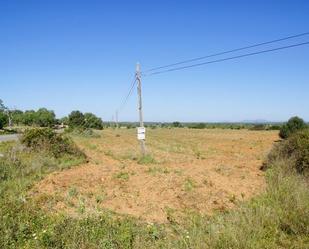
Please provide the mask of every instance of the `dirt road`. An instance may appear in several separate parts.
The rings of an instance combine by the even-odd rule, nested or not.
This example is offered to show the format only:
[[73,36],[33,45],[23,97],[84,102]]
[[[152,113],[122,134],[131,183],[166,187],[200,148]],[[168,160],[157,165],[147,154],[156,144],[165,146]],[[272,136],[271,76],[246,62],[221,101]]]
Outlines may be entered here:
[[0,135],[0,142],[11,141],[13,141],[18,140],[19,136],[19,134],[10,134],[6,135]]

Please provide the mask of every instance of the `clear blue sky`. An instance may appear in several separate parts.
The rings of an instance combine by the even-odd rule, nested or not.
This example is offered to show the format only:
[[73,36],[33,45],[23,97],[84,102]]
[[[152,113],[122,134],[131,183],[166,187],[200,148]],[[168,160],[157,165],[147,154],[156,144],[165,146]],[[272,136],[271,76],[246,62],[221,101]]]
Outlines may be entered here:
[[[100,116],[105,120],[109,120],[128,91],[134,73],[135,63],[139,61],[143,69],[244,46],[309,31],[309,1],[290,0],[226,1],[152,1],[36,0],[0,0],[0,97],[10,107],[15,107],[23,110],[44,107],[54,110],[59,118],[73,110],[90,111]],[[298,115],[309,121],[309,45],[302,47],[194,68],[176,72],[143,78],[144,115],[146,121],[236,121],[258,119],[277,121],[285,120],[293,115]],[[125,108],[119,115],[120,120],[137,121],[137,97],[135,91]],[[279,46],[294,43],[309,41],[309,36],[266,47]]]

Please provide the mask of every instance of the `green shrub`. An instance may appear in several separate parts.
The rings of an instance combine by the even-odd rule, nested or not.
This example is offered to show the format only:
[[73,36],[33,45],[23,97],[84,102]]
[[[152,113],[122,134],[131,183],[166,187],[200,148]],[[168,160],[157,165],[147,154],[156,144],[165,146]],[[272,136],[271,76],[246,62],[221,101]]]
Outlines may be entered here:
[[52,154],[54,157],[58,158],[66,155],[70,155],[80,157],[85,157],[84,153],[79,150],[78,148],[70,138],[56,133],[50,128],[37,128],[33,129],[27,129],[24,133],[21,139],[22,144],[23,144],[28,148],[34,151],[45,151]]
[[305,129],[303,130],[298,132],[289,137],[289,139],[284,143],[283,148],[285,155],[291,158],[293,167],[295,167],[298,173],[302,173],[307,174],[309,173],[309,129]]
[[295,170],[299,173],[306,175],[309,175],[309,129],[305,129],[292,134],[288,139],[283,141],[275,146],[274,147],[269,154],[267,159],[262,168],[265,169],[273,165],[277,161],[288,161],[291,169]]
[[300,118],[296,116],[291,118],[290,118],[287,123],[282,126],[279,133],[279,136],[284,139],[288,138],[290,135],[298,131],[299,130],[306,128],[306,124],[303,119]]

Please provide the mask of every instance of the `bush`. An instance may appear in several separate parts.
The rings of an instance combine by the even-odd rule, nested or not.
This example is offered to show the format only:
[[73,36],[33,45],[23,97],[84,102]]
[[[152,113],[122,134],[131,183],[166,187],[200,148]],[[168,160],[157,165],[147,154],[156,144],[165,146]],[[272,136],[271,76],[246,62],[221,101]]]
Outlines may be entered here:
[[291,118],[290,118],[287,123],[282,126],[279,133],[279,136],[284,139],[288,138],[289,136],[299,130],[306,128],[306,124],[305,124],[304,120],[296,116]]
[[283,151],[286,155],[287,156],[291,158],[293,162],[293,166],[297,171],[298,173],[302,173],[308,175],[309,171],[309,129],[305,129],[305,130],[300,131],[291,136],[290,137],[284,144]]
[[84,153],[80,151],[71,139],[60,134],[55,133],[52,129],[48,128],[39,129],[38,127],[34,129],[29,129],[25,131],[21,139],[22,144],[31,150],[36,151],[44,151],[48,153],[51,153],[54,157],[58,158],[67,155],[81,157],[85,157]]
[[303,174],[307,176],[309,175],[309,129],[305,129],[292,134],[288,139],[283,141],[275,146],[270,153],[266,161],[263,166],[263,170],[273,165],[277,161],[288,161],[288,164],[291,169],[295,170],[299,173]]

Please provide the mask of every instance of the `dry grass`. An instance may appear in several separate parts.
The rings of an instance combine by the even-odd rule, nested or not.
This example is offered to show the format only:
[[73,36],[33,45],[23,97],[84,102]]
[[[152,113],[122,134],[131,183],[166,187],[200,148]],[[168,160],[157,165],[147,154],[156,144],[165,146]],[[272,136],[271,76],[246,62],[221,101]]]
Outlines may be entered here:
[[162,129],[148,130],[147,139],[147,151],[149,155],[145,158],[140,157],[139,147],[134,129],[107,129],[100,132],[100,138],[75,137],[75,140],[90,158],[90,162],[75,168],[53,174],[37,184],[32,191],[33,196],[50,212],[64,212],[74,216],[83,213],[98,213],[105,209],[111,210],[121,214],[129,214],[147,221],[166,222],[171,209],[176,216],[181,216],[184,210],[191,210],[203,213],[210,214],[215,210],[225,210],[232,207],[240,200],[246,199],[264,190],[265,184],[264,175],[259,169],[265,156],[271,148],[274,141],[278,139],[277,131],[258,131],[214,129],[210,130],[176,129]]

